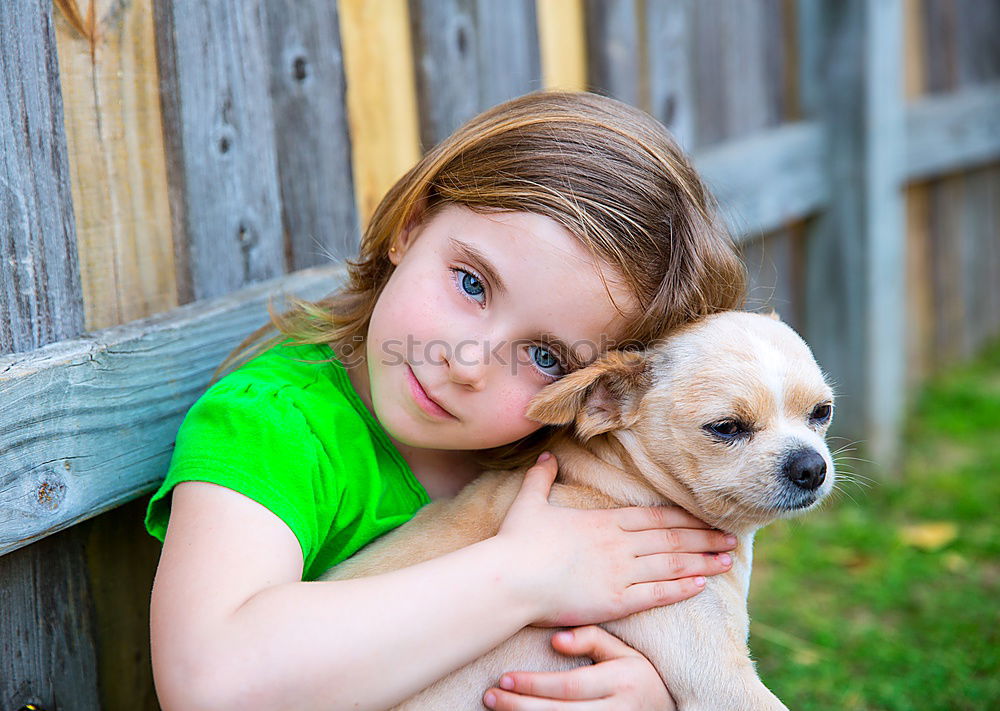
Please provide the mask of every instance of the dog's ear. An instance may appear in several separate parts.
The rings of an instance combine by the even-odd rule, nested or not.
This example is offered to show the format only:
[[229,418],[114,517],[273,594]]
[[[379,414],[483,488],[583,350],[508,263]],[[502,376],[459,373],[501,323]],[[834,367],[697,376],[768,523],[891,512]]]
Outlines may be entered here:
[[772,319],[777,321],[781,321],[780,314],[774,309],[764,315]]
[[576,433],[583,442],[598,434],[633,424],[636,408],[641,397],[651,384],[647,353],[623,350],[610,352],[589,366],[569,374],[541,390],[530,402],[526,415],[530,419],[552,425],[560,425],[575,422]]

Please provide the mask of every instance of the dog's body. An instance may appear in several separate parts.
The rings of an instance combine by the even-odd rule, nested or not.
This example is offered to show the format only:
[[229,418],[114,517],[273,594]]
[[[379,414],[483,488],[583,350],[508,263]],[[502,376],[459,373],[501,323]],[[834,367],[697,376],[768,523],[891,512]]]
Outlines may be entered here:
[[[739,539],[731,571],[708,578],[705,589],[693,598],[600,625],[651,660],[682,711],[735,709],[762,710],[786,708],[759,680],[747,650],[748,618],[746,606],[754,531],[777,517],[813,506],[833,487],[832,462],[823,438],[833,397],[806,345],[777,319],[729,311],[689,325],[646,354],[615,352],[545,388],[533,401],[528,417],[551,424],[575,423],[575,436],[567,432],[550,445],[560,470],[548,501],[555,505],[585,509],[678,504],[713,526],[735,533]],[[387,572],[439,556],[496,535],[522,483],[525,471],[487,471],[453,499],[431,502],[412,519],[324,575],[322,579],[344,579]],[[587,664],[588,660],[561,656],[550,647],[552,629],[527,627],[481,658],[452,673],[395,708],[402,710],[480,710],[482,693],[508,671],[557,671]]]

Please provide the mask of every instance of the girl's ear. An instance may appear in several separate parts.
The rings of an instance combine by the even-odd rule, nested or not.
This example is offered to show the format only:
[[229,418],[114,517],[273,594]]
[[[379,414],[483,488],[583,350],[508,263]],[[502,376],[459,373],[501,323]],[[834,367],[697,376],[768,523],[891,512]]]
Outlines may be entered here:
[[401,258],[410,247],[418,235],[423,224],[425,214],[423,208],[418,208],[413,211],[400,233],[391,241],[390,246],[389,257],[393,264],[398,265]]
[[569,374],[541,390],[530,402],[526,415],[530,419],[550,425],[561,425],[575,422],[576,435],[583,441],[611,430],[634,424],[639,401],[652,382],[648,358],[645,352],[627,351],[611,351],[603,357],[589,366]]

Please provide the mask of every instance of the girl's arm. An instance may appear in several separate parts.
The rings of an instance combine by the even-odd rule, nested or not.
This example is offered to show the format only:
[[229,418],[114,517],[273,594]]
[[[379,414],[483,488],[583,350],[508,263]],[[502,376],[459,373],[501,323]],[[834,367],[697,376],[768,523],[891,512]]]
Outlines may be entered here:
[[[300,583],[303,561],[299,542],[283,522],[264,507],[234,491],[204,482],[183,482],[174,489],[171,516],[153,590],[151,609],[152,662],[157,690],[164,711],[210,709],[386,709],[488,651],[522,627],[533,622],[576,624],[605,620],[688,597],[700,589],[688,575],[715,573],[710,555],[669,556],[672,566],[685,559],[687,570],[666,570],[651,577],[649,566],[630,564],[651,554],[649,533],[669,526],[674,513],[666,509],[572,510],[547,505],[545,498],[555,474],[554,460],[530,471],[500,535],[433,560],[382,575],[341,581]],[[721,534],[680,528],[686,536],[665,536],[657,549],[667,553],[698,548],[669,546],[667,539],[690,541],[695,534],[702,550],[724,550]]]

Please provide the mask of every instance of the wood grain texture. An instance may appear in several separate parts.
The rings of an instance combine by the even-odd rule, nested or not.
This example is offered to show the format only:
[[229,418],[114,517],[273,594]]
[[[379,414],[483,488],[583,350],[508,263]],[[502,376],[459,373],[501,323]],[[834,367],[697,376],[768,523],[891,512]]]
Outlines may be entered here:
[[66,0],[57,16],[56,31],[85,312],[87,330],[103,328],[177,306],[177,297],[155,50],[152,6],[148,3],[124,4],[115,0],[95,0],[77,11],[94,21],[77,27],[74,0]]
[[[116,0],[64,1],[57,4],[56,30],[79,249],[87,330],[96,330],[164,311],[178,305],[167,185],[152,7],[150,3],[123,3]],[[135,506],[112,510],[55,537],[79,540],[86,555],[78,554],[89,583],[89,597],[73,599],[88,610],[97,667],[99,706],[105,709],[156,709],[149,650],[148,599],[160,546],[142,534],[142,521],[135,522]]]
[[75,336],[83,329],[83,304],[77,261],[77,250],[55,40],[50,3],[39,0],[22,3],[2,3],[0,10],[0,143],[0,353],[26,351],[45,343]]
[[648,101],[643,101],[643,85],[645,68],[642,61],[644,54],[643,38],[636,0],[587,0],[585,7],[586,23],[588,83],[593,91],[607,95],[641,108],[648,109]]
[[690,0],[669,3],[659,2],[645,3],[643,22],[648,53],[646,68],[648,91],[648,111],[668,128],[683,149],[690,151],[694,149],[697,129],[695,92],[693,71],[694,51],[692,34],[694,3]]
[[270,0],[266,3],[270,72],[270,96],[273,106],[278,167],[281,189],[282,221],[287,243],[289,269],[296,270],[356,256],[360,237],[354,191],[346,105],[346,90],[337,6],[328,0]]
[[[77,336],[85,327],[77,255],[52,6],[43,0],[26,0],[19,3],[0,3],[0,152],[0,353],[27,352],[51,342]],[[0,708],[18,709],[29,702],[43,708],[56,708],[57,701],[70,700],[75,708],[90,711],[98,709],[97,669],[89,587],[82,551],[84,536],[74,530],[0,560]],[[0,419],[10,417],[16,406],[0,394]],[[37,422],[22,423],[22,436],[39,438]],[[0,453],[0,472],[6,469],[6,459]]]
[[537,20],[533,1],[525,0],[498,3],[487,0],[412,0],[410,6],[418,104],[420,111],[420,137],[425,150],[445,138],[463,123],[485,109],[512,98],[542,88],[542,73]]
[[479,77],[479,35],[477,30],[475,6],[472,0],[410,0],[410,11],[417,101],[419,109],[420,139],[425,151],[453,132],[457,127],[480,111],[481,103],[478,89]]
[[481,110],[488,108],[523,94],[542,89],[541,65],[535,0],[508,0],[502,4],[489,0],[475,0],[478,40],[478,84]]
[[541,65],[542,85],[544,89],[575,91],[587,90],[587,52],[583,0],[537,0],[536,6]]
[[386,192],[420,157],[416,97],[414,85],[408,9],[405,0],[381,0],[375,3],[364,0],[338,0],[342,50],[347,80],[347,103],[351,139],[355,192],[360,222],[365,225]]
[[10,405],[0,427],[0,554],[9,552],[153,490],[165,475],[175,433],[186,411],[203,391],[215,367],[248,333],[268,321],[265,305],[268,295],[282,290],[307,298],[321,298],[339,285],[344,277],[342,265],[316,268],[134,322],[46,346],[30,353],[0,357],[0,400]]
[[220,0],[216,2],[185,2],[181,0],[155,0],[157,52],[160,73],[179,302],[215,297],[286,272],[273,115],[270,97],[267,34],[263,0]]

